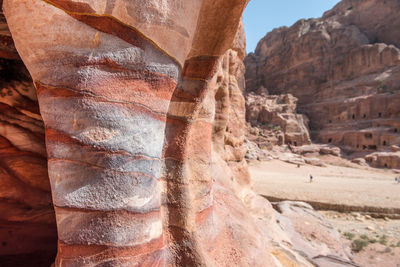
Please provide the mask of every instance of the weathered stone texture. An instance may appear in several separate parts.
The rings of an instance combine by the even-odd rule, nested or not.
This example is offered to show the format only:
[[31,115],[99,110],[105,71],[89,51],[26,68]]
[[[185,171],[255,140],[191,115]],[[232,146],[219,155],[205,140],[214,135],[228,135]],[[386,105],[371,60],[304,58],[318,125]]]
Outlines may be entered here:
[[311,143],[308,128],[308,119],[305,115],[296,113],[298,99],[289,94],[283,95],[268,95],[264,93],[259,95],[252,92],[246,95],[246,118],[252,128],[249,131],[249,140],[257,143],[262,148],[270,148],[275,145],[282,145],[286,144],[296,146],[303,146]]
[[[166,265],[189,266],[251,266],[273,262],[268,243],[251,217],[245,218],[246,209],[233,187],[229,188],[218,174],[230,177],[226,172],[216,172],[212,165],[225,166],[228,172],[246,174],[246,178],[237,177],[233,184],[250,184],[243,151],[243,131],[236,132],[244,122],[244,101],[239,89],[236,67],[243,74],[243,65],[235,58],[240,49],[228,51],[224,59],[220,58],[232,44],[246,1],[234,1],[228,5],[223,1],[148,1],[144,6],[142,1],[57,1],[4,1],[4,8],[18,51],[33,77],[45,126],[49,175],[58,227],[58,253],[55,266],[109,265],[118,266],[138,265],[143,266]],[[230,101],[241,108],[237,115],[232,108],[227,119],[221,119],[222,143],[212,142],[215,108],[215,87],[222,82],[226,83]],[[230,154],[218,163],[217,153],[211,147],[223,146],[221,152],[230,150]],[[225,78],[219,79],[219,70]]]

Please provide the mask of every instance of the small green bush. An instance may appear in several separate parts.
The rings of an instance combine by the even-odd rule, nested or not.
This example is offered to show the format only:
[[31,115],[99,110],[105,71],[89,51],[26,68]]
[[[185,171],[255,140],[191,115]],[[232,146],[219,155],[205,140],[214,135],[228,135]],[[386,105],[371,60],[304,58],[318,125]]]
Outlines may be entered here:
[[383,252],[386,253],[390,253],[392,251],[391,248],[388,247],[387,246]]
[[389,88],[381,81],[380,81],[378,86],[377,89],[378,93],[385,93],[390,92]]
[[361,239],[357,239],[352,242],[351,247],[354,252],[358,252],[362,251],[365,247],[367,247],[369,243],[368,240]]
[[382,235],[379,240],[379,243],[383,245],[387,245],[387,236],[386,235]]
[[280,126],[276,126],[272,129],[276,132],[281,131],[281,127]]
[[345,232],[344,235],[348,240],[352,240],[355,236],[355,234],[349,232]]

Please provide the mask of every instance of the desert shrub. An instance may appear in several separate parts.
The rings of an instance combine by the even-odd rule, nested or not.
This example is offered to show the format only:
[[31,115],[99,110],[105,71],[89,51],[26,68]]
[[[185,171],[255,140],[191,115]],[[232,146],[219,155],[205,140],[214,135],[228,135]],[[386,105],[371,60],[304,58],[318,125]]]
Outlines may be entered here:
[[351,247],[354,252],[359,252],[363,250],[364,248],[368,246],[369,242],[368,240],[361,239],[357,239],[352,242]]
[[279,126],[275,126],[273,129],[273,131],[277,132],[280,131],[281,131],[281,127]]
[[380,81],[378,86],[377,89],[378,93],[385,93],[390,92],[389,88],[381,81]]
[[383,245],[387,245],[387,236],[386,235],[382,235],[379,239],[379,243]]
[[377,240],[373,238],[369,238],[367,235],[363,234],[364,235],[360,235],[360,239],[367,241],[369,243],[376,243],[377,241]]
[[355,234],[349,232],[345,232],[344,235],[348,240],[352,240],[355,236]]
[[392,251],[391,248],[388,247],[387,246],[383,252],[384,253],[390,253]]
[[400,241],[395,245],[398,247],[400,247]]

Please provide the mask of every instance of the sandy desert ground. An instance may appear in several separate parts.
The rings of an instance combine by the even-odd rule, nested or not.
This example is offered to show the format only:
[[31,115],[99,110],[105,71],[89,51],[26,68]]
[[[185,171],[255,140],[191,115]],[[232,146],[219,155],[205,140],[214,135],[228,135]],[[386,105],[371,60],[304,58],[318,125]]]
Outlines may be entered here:
[[[329,165],[325,167],[319,167],[308,165],[304,165],[299,168],[295,165],[278,160],[270,160],[272,161],[250,162],[250,170],[256,191],[261,195],[283,199],[320,202],[324,203],[360,207],[368,206],[380,209],[400,208],[400,184],[395,183],[394,178],[399,176],[390,170],[375,169],[367,167],[348,167]],[[362,248],[359,252],[353,251],[354,261],[362,267],[400,267],[400,219],[390,219],[383,214],[381,218],[374,218],[365,213],[357,212],[319,211],[342,235],[344,242],[354,249],[361,244]],[[310,173],[314,178],[313,184],[308,181]]]
[[[255,190],[261,195],[293,200],[314,201],[354,206],[368,206],[380,208],[400,208],[400,184],[396,183],[394,179],[397,175],[390,170],[367,168],[356,168],[328,165],[325,167],[318,167],[310,165],[304,165],[299,168],[295,165],[278,160],[269,160],[271,161],[253,162],[250,165],[250,172],[252,176]],[[310,173],[313,177],[313,183],[309,182]]]

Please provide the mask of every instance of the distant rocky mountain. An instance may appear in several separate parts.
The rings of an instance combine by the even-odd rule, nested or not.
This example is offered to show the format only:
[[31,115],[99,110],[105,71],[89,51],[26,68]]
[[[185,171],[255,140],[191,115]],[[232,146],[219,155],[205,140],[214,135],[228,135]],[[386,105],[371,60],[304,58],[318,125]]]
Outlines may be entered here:
[[[343,0],[321,18],[301,20],[289,28],[285,27],[276,29],[266,35],[259,43],[254,53],[249,54],[245,59],[247,92],[256,92],[266,87],[270,94],[277,95],[289,93],[298,98],[298,111],[306,115],[310,120],[311,137],[314,142],[331,144],[339,146],[354,157],[374,153],[375,158],[367,157],[371,164],[377,167],[400,168],[400,157],[396,147],[400,142],[400,28],[400,1],[394,0]],[[379,152],[383,152],[381,160]]]

